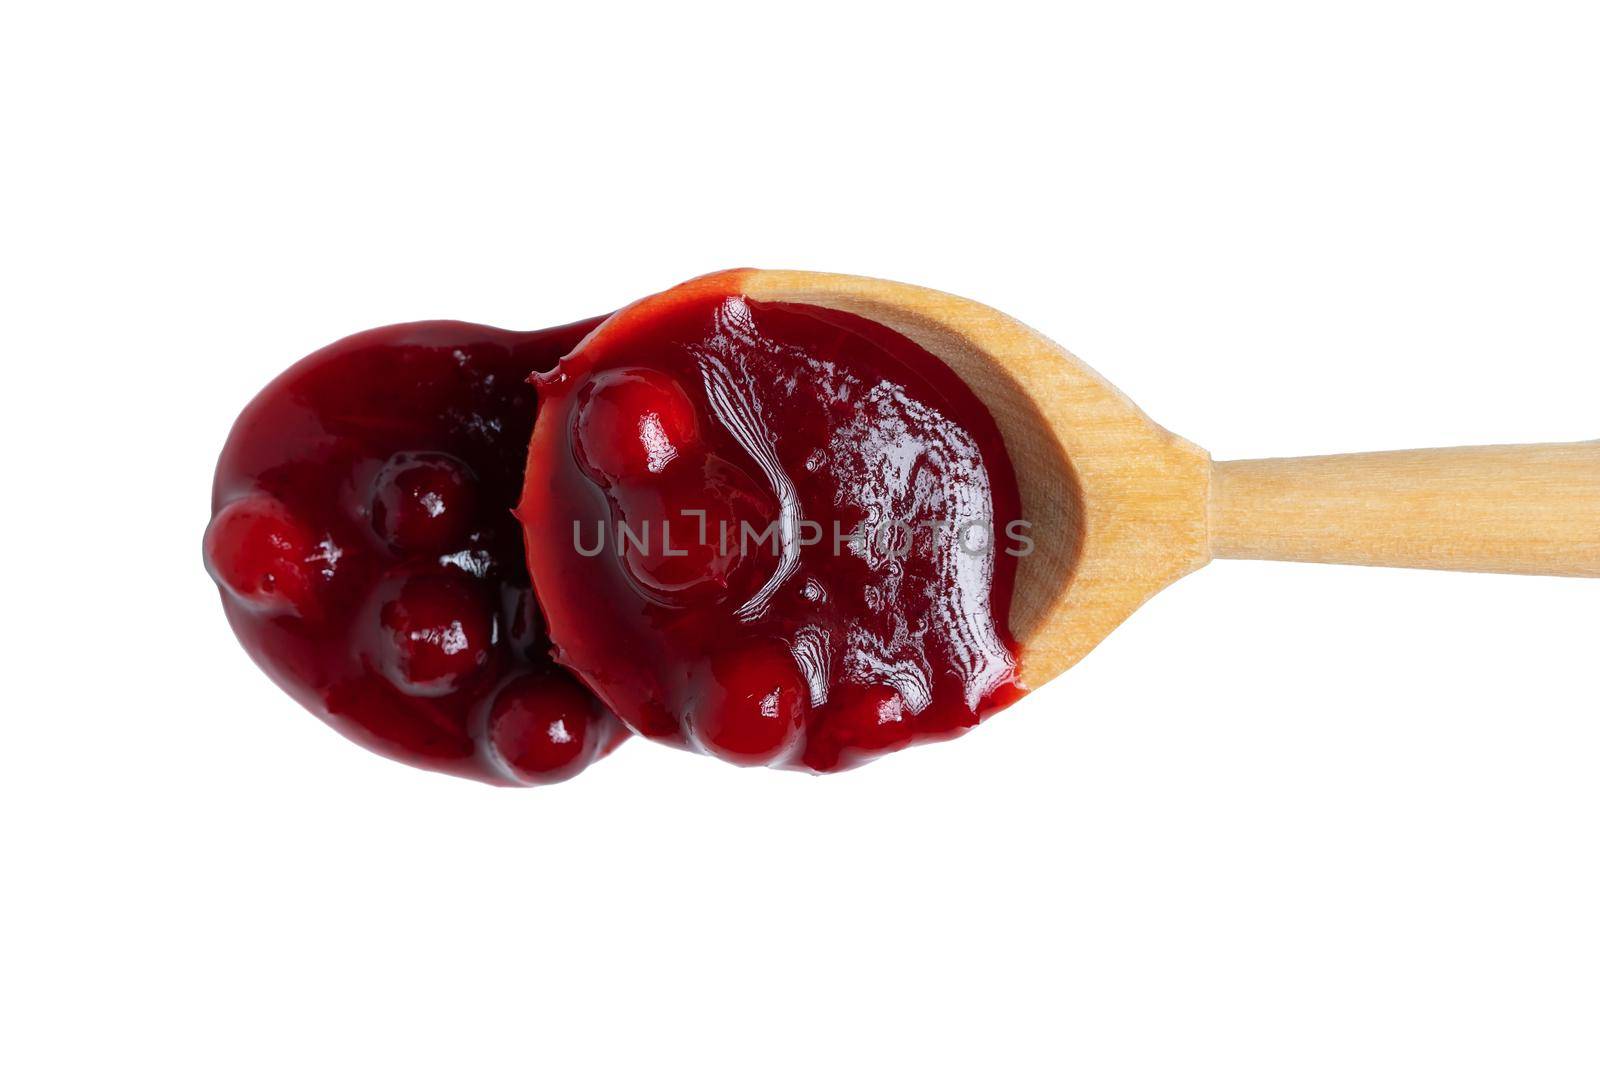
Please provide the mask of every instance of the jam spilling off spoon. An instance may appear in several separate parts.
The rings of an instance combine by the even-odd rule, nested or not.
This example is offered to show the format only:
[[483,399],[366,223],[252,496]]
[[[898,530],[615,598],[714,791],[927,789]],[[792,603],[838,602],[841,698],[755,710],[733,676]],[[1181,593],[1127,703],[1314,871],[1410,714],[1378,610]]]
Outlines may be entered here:
[[524,562],[521,533],[510,511],[519,493],[536,402],[527,376],[550,367],[599,320],[524,334],[450,321],[391,326],[347,338],[300,361],[266,388],[240,415],[219,461],[204,551],[231,625],[254,659],[281,687],[347,736],[392,759],[498,784],[540,784],[569,778],[620,742],[627,733],[586,688],[553,663]]
[[1009,460],[991,415],[943,362],[890,329],[841,312],[743,299],[731,271],[649,298],[611,317],[528,334],[444,321],[389,327],[348,338],[301,361],[265,389],[240,416],[219,461],[204,555],[233,628],[258,665],[300,702],[360,744],[407,763],[499,784],[539,784],[571,777],[633,732],[739,763],[837,771],[918,741],[956,736],[1020,695],[1016,651],[1006,626],[1017,559],[1030,547]]
[[1017,558],[1029,547],[1011,469],[995,421],[970,391],[940,360],[886,327],[838,311],[748,301],[737,292],[738,271],[704,278],[631,306],[609,319],[553,370],[538,377],[541,401],[520,508],[530,566],[558,659],[580,676],[635,732],[741,763],[836,771],[918,741],[955,736],[1018,696],[1016,656],[1005,626]]

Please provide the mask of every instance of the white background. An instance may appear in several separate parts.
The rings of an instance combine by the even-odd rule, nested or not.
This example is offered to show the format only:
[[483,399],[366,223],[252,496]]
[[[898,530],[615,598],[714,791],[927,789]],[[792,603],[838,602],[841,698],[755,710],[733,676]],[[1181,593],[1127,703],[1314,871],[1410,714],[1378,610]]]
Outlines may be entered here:
[[1168,427],[1227,457],[1600,436],[1600,26],[1581,4],[802,4],[57,4],[10,8],[0,32],[4,111],[3,593],[3,1060],[12,1063],[693,1063],[1578,1064],[1600,1059],[1600,582],[1220,562],[1159,596],[1077,669],[969,736],[830,779],[740,770],[637,742],[565,787],[506,792],[403,768],[352,747],[272,688],[233,641],[199,558],[213,461],[236,410],[279,368],[325,342],[373,324],[438,316],[530,328],[588,316],[706,270],[741,265],[827,269],[926,283],[1006,309],[1082,355]]

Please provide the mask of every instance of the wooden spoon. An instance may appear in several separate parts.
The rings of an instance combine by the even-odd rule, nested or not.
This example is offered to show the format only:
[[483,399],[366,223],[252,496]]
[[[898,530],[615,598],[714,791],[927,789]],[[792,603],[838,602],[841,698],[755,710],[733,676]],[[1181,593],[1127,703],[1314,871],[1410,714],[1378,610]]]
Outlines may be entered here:
[[825,273],[756,270],[740,272],[739,290],[751,300],[813,305],[849,312],[881,323],[914,340],[956,370],[992,410],[1010,452],[1036,551],[1020,560],[1009,626],[1022,648],[1022,681],[1034,689],[1072,666],[1153,594],[1216,558],[1285,560],[1600,578],[1600,443],[1495,446],[1213,463],[1206,451],[1155,424],[1118,390],[1077,358],[1030,328],[987,306],[945,293],[888,281]]

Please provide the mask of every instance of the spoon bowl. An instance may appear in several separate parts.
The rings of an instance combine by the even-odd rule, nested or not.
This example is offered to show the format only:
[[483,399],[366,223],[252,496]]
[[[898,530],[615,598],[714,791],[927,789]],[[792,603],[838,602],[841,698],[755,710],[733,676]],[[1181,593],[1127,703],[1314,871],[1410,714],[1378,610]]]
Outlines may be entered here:
[[1200,447],[1162,428],[1089,366],[1033,329],[979,302],[903,283],[828,273],[754,270],[740,272],[737,289],[752,301],[820,306],[871,319],[910,338],[959,373],[996,419],[1014,468],[1034,550],[1019,563],[1009,624],[1022,650],[1021,679],[1034,689],[1072,666],[1155,593],[1215,558],[1250,558],[1514,573],[1600,577],[1600,442],[1458,448],[1217,463]]

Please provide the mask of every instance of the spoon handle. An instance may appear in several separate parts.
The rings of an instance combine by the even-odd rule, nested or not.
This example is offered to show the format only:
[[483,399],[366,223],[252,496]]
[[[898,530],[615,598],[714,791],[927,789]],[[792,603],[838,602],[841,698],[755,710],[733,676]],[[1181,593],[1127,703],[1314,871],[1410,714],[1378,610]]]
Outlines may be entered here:
[[1213,464],[1210,504],[1211,549],[1216,558],[1279,560],[1528,574],[1600,577],[1600,441],[1584,443],[1471,447],[1225,462]]

